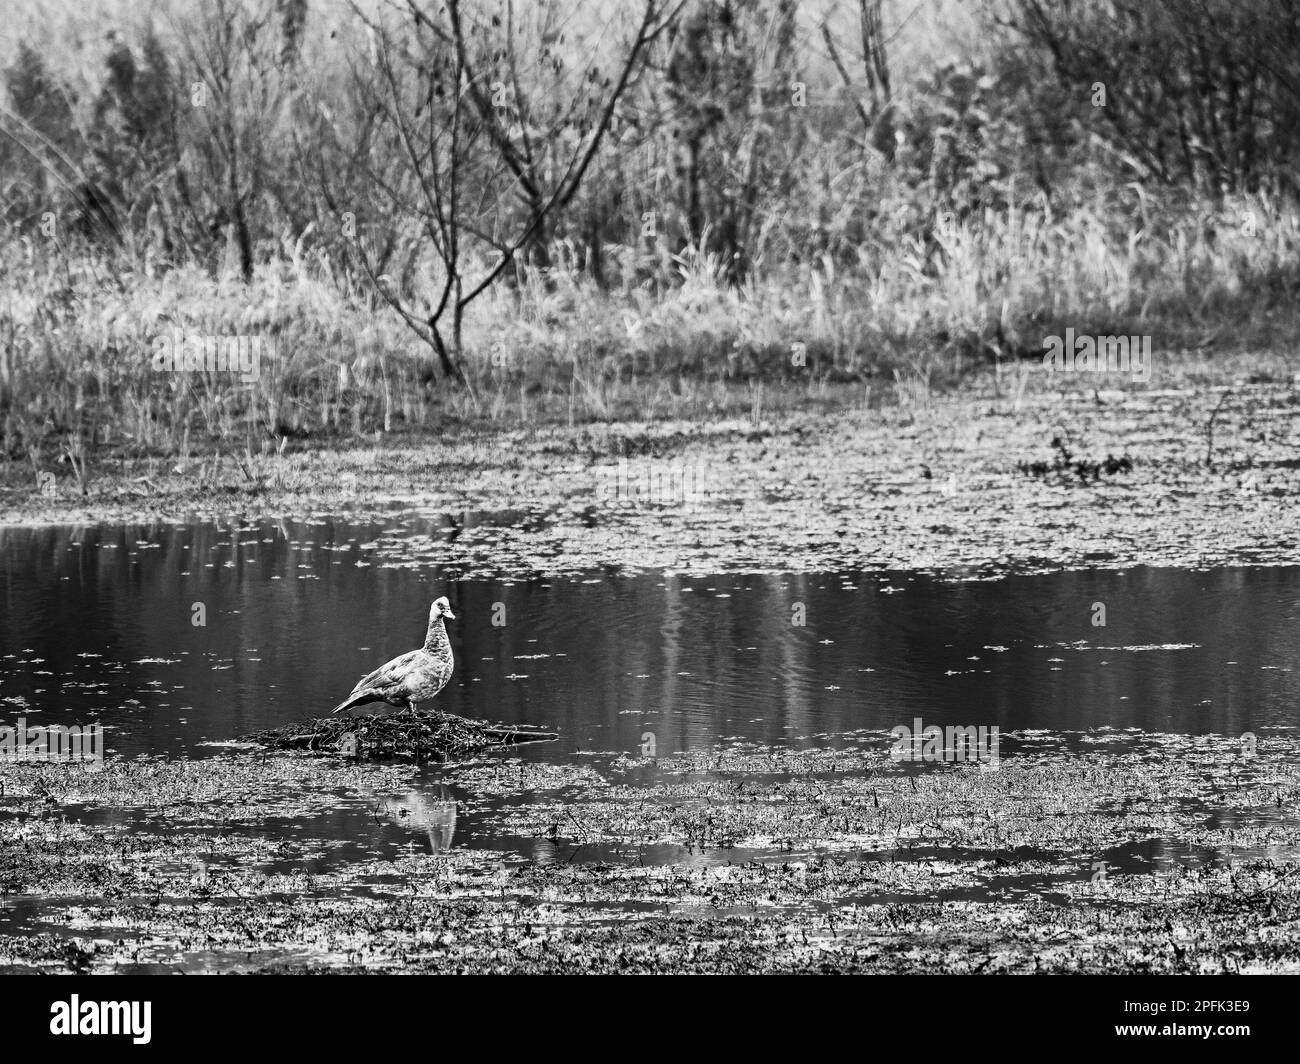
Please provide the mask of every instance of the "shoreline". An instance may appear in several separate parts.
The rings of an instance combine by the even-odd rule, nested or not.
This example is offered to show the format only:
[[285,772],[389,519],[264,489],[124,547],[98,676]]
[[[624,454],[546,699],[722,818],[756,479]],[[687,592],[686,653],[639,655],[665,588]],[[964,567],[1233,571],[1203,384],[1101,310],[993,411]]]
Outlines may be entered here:
[[601,567],[693,573],[745,571],[920,570],[992,575],[1090,567],[1292,564],[1300,554],[1300,388],[1276,356],[1189,357],[1147,387],[1098,375],[1050,374],[1035,366],[981,373],[942,397],[900,389],[891,405],[707,422],[618,422],[467,433],[441,440],[398,439],[373,446],[298,450],[279,456],[123,463],[120,472],[92,476],[90,496],[43,496],[32,488],[0,488],[0,526],[349,515],[387,517],[397,512],[451,516],[460,531],[438,548],[448,575],[562,575]]

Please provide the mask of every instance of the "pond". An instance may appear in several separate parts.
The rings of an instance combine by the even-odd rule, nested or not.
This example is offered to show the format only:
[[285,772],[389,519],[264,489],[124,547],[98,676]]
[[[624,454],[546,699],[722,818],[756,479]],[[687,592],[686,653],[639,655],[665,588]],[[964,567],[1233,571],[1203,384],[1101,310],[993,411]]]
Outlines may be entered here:
[[[792,774],[791,761],[755,769],[752,756],[813,757],[811,774],[836,772],[835,751],[866,752],[893,775],[934,771],[933,763],[889,760],[895,727],[974,727],[993,735],[1002,764],[1085,747],[1097,737],[1209,737],[1234,746],[1245,737],[1293,736],[1300,719],[1300,567],[1096,570],[1031,576],[889,572],[709,577],[591,572],[543,579],[498,579],[440,569],[438,545],[474,517],[396,515],[380,518],[0,529],[0,726],[103,725],[107,759],[188,761],[237,756],[243,735],[329,712],[365,671],[420,644],[431,599],[446,594],[458,619],[448,625],[457,670],[436,704],[453,714],[556,731],[557,740],[488,752],[463,764],[425,764],[400,789],[369,789],[221,829],[315,845],[258,862],[268,875],[299,868],[317,874],[403,854],[482,850],[485,860],[715,865],[814,854],[818,846],[766,839],[652,838],[634,847],[584,835],[583,797],[622,802],[635,795],[677,810],[659,765],[671,763],[673,778],[692,782]],[[1140,872],[1174,860],[1213,862],[1216,850],[1174,830],[1102,848],[1114,867]],[[193,817],[176,826],[164,810],[72,805],[64,817],[125,832],[193,831]],[[0,931],[36,926],[42,903],[36,897],[0,911]],[[979,847],[947,839],[912,847],[909,860],[942,861]],[[1253,821],[1295,826],[1291,809],[1276,809]],[[989,888],[968,883],[935,897],[980,897]],[[1221,827],[1236,814],[1206,807],[1203,821]],[[858,842],[858,859],[879,860],[882,854]],[[499,516],[503,544],[517,514]],[[502,772],[519,772],[520,786],[501,786]],[[1050,895],[1053,877],[1043,872],[1034,881]],[[1252,850],[1290,856],[1290,845]]]
[[651,729],[662,753],[698,749],[728,738],[797,745],[856,729],[893,727],[919,716],[936,723],[1064,730],[1133,727],[1190,734],[1231,733],[1297,724],[1299,678],[1291,669],[1300,646],[1300,566],[1214,570],[1136,569],[966,580],[897,572],[701,578],[590,573],[563,580],[446,579],[436,564],[438,537],[455,533],[429,519],[405,519],[355,525],[336,520],[0,530],[0,705],[35,722],[104,723],[113,753],[203,756],[206,744],[329,710],[364,672],[421,642],[430,600],[446,592],[459,619],[448,627],[458,668],[439,700],[444,710],[472,717],[552,725],[562,734],[558,745],[535,755],[549,758],[590,750],[634,752]]

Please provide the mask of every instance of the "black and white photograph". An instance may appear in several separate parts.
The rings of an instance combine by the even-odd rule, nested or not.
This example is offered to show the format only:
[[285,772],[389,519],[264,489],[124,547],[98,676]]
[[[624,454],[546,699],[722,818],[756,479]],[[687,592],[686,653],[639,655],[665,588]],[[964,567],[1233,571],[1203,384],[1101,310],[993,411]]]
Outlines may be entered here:
[[[204,981],[240,998],[320,993],[314,1028],[349,1001],[422,1012],[425,980],[301,980],[306,975],[868,975],[906,995],[982,994],[989,975],[1138,977],[1098,1005],[1055,988],[1041,1020],[1080,1045],[1198,1041],[1229,1051],[1264,1030],[1253,976],[1300,973],[1300,5],[1281,0],[2,0],[0,16],[0,975],[46,999],[22,1024],[47,1045],[156,1044],[150,1025],[216,1015],[179,975],[276,977]],[[1059,979],[994,992],[1001,1008]]]

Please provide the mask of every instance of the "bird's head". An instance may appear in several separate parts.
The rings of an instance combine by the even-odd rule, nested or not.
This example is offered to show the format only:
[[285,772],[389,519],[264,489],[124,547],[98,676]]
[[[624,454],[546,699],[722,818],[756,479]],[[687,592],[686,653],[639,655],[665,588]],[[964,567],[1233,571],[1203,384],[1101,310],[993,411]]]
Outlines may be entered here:
[[431,623],[439,618],[445,618],[451,620],[457,619],[451,608],[449,601],[446,597],[440,597],[433,602],[431,607],[430,618]]

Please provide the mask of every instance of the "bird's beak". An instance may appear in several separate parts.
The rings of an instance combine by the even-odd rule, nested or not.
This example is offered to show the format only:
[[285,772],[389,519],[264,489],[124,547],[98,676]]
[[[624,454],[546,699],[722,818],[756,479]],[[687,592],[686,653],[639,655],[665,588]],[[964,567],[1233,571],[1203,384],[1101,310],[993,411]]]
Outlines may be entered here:
[[456,618],[455,614],[449,608],[442,610],[442,615],[448,619],[455,620]]

